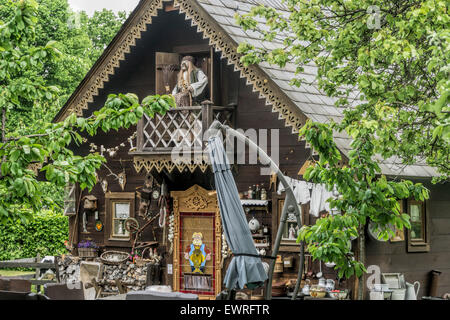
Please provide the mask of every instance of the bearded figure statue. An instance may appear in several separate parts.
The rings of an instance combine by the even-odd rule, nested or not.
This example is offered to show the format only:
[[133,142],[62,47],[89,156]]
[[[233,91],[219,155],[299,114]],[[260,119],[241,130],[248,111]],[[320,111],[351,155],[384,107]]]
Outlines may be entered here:
[[177,107],[183,107],[196,105],[200,105],[201,100],[204,99],[204,92],[206,87],[208,83],[208,78],[201,69],[197,68],[194,64],[195,58],[191,56],[184,56],[181,62],[181,69],[178,75],[178,80],[176,85],[173,90],[172,94],[175,98]]

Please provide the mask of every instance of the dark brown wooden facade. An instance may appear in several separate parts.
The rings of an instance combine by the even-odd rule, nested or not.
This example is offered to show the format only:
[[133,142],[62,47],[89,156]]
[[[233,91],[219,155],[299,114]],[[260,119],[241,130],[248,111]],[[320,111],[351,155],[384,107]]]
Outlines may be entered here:
[[[102,86],[87,106],[86,115],[101,107],[110,93],[136,93],[140,98],[157,93],[157,88],[164,87],[158,81],[157,53],[177,53],[181,55],[191,54],[200,59],[210,59],[209,69],[211,77],[208,90],[213,107],[233,108],[232,126],[241,129],[279,129],[279,162],[281,170],[290,177],[301,179],[296,173],[312,153],[286,123],[253,89],[234,67],[226,58],[222,59],[220,52],[216,52],[188,20],[168,3],[164,9],[160,9],[135,44]],[[450,291],[450,238],[449,189],[448,185],[429,186],[431,190],[431,198],[426,208],[429,218],[430,252],[407,253],[407,240],[398,243],[367,241],[367,264],[378,264],[384,272],[403,272],[408,282],[419,280],[421,284],[420,295],[428,295],[428,274],[433,268],[441,271],[438,295]],[[176,167],[173,171],[152,169],[150,173],[143,168],[137,172],[135,164],[136,157],[150,158],[157,156],[157,150],[145,150],[138,148],[130,152],[128,139],[137,130],[140,136],[143,123],[137,127],[108,133],[100,133],[78,148],[73,148],[76,153],[85,154],[89,151],[91,143],[108,148],[125,144],[113,158],[106,155],[108,168],[115,174],[125,171],[127,182],[123,191],[108,169],[102,168],[98,173],[99,178],[108,180],[108,193],[134,195],[143,185],[149,173],[161,184],[163,179],[168,183],[169,191],[183,191],[197,185],[207,190],[214,190],[214,179],[209,167],[205,170],[184,168],[180,172]],[[79,205],[79,214],[70,218],[70,231],[72,245],[88,239],[100,244],[103,250],[120,250],[130,252],[132,241],[111,240],[111,212],[109,202],[110,196],[106,196],[99,182],[91,192],[85,191],[78,198],[91,194],[98,199],[99,218],[105,225],[102,231],[95,231],[95,219],[93,214],[87,214],[87,232],[83,232],[81,214],[83,207]],[[261,165],[248,164],[234,166],[235,179],[239,191],[247,191],[249,186],[262,183],[268,189],[270,176],[260,176]],[[163,237],[163,233],[156,223],[143,234],[142,240],[152,241],[154,231],[159,244],[157,251],[163,255],[163,284],[172,285],[172,275],[167,273],[167,265],[173,263],[173,255],[169,253],[169,244]],[[272,202],[267,212],[260,211],[248,215],[249,220],[254,215],[262,225],[270,226],[272,236],[276,232],[278,217],[278,201],[283,199],[271,190],[268,194]],[[284,247],[280,252],[284,258],[293,257],[293,267],[286,269],[280,277],[287,280],[296,278],[298,267],[298,247]],[[133,203],[133,214],[142,225],[144,221],[138,217],[139,198],[129,197]],[[334,279],[337,275],[333,270],[322,265],[323,276]],[[311,223],[316,222],[311,215],[303,214],[305,221]],[[113,46],[109,47],[97,65],[101,64]],[[117,37],[126,36],[126,25]],[[340,287],[351,287],[351,283],[343,281]],[[318,262],[313,262],[313,270],[318,271]],[[310,211],[307,205],[302,207],[304,213]],[[269,134],[268,143],[269,156],[271,146]],[[80,85],[80,92],[88,80]],[[223,268],[222,277],[226,269],[226,262]],[[88,77],[96,75],[93,70]],[[273,236],[269,239],[272,245]]]

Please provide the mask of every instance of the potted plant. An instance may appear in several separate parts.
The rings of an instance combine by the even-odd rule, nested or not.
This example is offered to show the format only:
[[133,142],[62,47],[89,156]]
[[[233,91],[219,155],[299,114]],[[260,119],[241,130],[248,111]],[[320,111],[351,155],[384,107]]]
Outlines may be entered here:
[[78,244],[78,255],[83,258],[87,258],[96,257],[98,256],[98,246],[94,241],[88,240],[84,240],[79,243]]

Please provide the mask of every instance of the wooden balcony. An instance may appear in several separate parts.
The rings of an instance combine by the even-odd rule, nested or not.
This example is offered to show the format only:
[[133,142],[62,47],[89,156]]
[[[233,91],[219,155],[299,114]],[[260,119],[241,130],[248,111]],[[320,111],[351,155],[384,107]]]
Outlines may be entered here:
[[205,143],[203,140],[204,133],[209,128],[213,121],[217,120],[226,125],[234,128],[234,116],[236,105],[225,107],[212,105],[207,101],[200,106],[181,107],[170,110],[163,116],[157,113],[153,119],[145,115],[138,125],[137,132],[137,144],[136,151],[132,153],[136,155],[165,154],[170,154],[173,148],[187,148],[196,149],[203,148]]

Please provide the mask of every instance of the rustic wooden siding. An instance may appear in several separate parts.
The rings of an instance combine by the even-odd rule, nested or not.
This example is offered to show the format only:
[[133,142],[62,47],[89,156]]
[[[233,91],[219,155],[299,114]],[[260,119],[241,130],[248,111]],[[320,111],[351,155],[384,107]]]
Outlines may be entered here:
[[450,185],[432,185],[428,182],[423,183],[430,189],[431,195],[429,203],[428,213],[430,216],[430,223],[429,230],[431,234],[431,245],[430,252],[422,253],[407,253],[407,241],[392,243],[388,242],[384,243],[371,240],[367,240],[367,265],[375,264],[380,266],[382,272],[397,272],[404,273],[406,281],[410,282],[419,281],[421,285],[419,296],[429,296],[430,274],[430,270],[438,270],[442,272],[439,280],[438,295],[441,296],[450,291]]
[[[153,23],[121,64],[119,68],[92,103],[85,115],[102,107],[109,93],[123,93],[132,92],[138,94],[141,99],[147,95],[155,93],[155,52],[173,52],[175,47],[191,45],[204,45],[208,43],[178,12],[162,12],[159,16],[153,19]],[[384,272],[404,272],[409,283],[419,279],[422,285],[420,295],[427,294],[429,270],[437,269],[443,272],[440,281],[439,294],[450,291],[450,241],[449,186],[431,186],[431,197],[430,205],[432,242],[430,253],[406,254],[406,242],[381,244],[373,241],[367,243],[367,264],[379,264]],[[236,127],[245,130],[251,128],[279,129],[280,139],[280,169],[290,177],[297,177],[297,172],[310,154],[310,150],[305,148],[305,142],[298,142],[298,137],[292,133],[290,128],[284,128],[284,120],[278,120],[278,114],[272,112],[271,107],[265,105],[265,101],[259,98],[238,74],[224,61],[219,61],[217,52],[214,76],[219,83],[214,104],[221,105],[237,104]],[[116,146],[124,142],[126,146],[112,159],[107,157],[108,165],[115,174],[120,173],[122,166],[126,169],[127,183],[124,192],[135,192],[137,188],[142,186],[146,176],[145,172],[138,173],[134,170],[132,157],[128,153],[129,146],[127,139],[134,132],[135,128],[107,134],[101,132],[81,147],[73,147],[76,153],[85,154],[89,149],[89,143],[93,142],[99,146],[103,144],[107,148]],[[213,189],[213,175],[209,171],[204,174],[200,172],[166,175],[170,190],[185,190],[196,183],[207,189]],[[260,176],[260,167],[252,165],[240,165],[235,173],[236,181],[239,191],[247,191],[249,185],[264,183],[265,188],[269,187],[269,177]],[[75,241],[90,238],[102,245],[105,236],[104,232],[94,231],[94,214],[89,214],[88,219],[88,234],[81,233],[81,215],[79,216]],[[105,198],[99,183],[90,193],[98,198],[98,209],[101,221],[105,222]],[[100,179],[107,177],[109,185],[108,190],[115,193],[122,191],[105,168],[98,172]],[[296,270],[298,266],[298,255],[294,253],[281,253],[285,255],[295,255],[295,268],[285,274],[286,278],[296,278]],[[257,217],[261,223],[270,226],[272,221],[271,215],[258,213]],[[323,266],[324,276],[334,278],[334,271]],[[149,229],[142,240],[151,240],[151,229]],[[171,262],[171,256],[166,254],[163,266]],[[75,224],[75,218],[71,218],[70,229],[72,233]],[[129,247],[124,248],[106,247],[111,250],[118,249],[129,251]],[[158,239],[162,244],[162,234],[160,229],[157,234]],[[166,275],[165,282],[171,285],[171,277]],[[318,263],[314,262],[314,270],[318,272]],[[161,182],[163,176],[155,176]],[[160,246],[160,253],[166,249]],[[140,201],[136,199],[136,209]],[[270,135],[268,142],[270,151]]]

